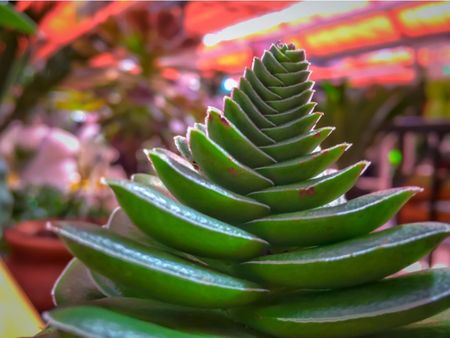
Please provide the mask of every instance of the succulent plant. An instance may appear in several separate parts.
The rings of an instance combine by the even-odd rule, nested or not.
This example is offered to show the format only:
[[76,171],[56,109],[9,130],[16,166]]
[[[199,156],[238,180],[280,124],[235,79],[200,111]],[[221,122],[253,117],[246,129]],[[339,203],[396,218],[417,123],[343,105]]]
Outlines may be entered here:
[[432,222],[408,224],[373,232],[384,224],[420,189],[416,187],[395,188],[370,194],[348,201],[342,197],[355,183],[369,163],[362,161],[339,170],[329,170],[350,145],[345,143],[321,150],[320,144],[333,131],[332,127],[313,129],[323,113],[314,112],[313,87],[304,51],[284,44],[270,46],[261,58],[255,58],[251,69],[247,69],[230,97],[225,97],[223,112],[210,107],[204,124],[195,124],[186,135],[174,138],[180,155],[164,149],[145,150],[158,176],[137,174],[130,181],[107,180],[121,205],[104,228],[83,223],[63,222],[52,226],[75,256],[54,287],[54,298],[59,307],[46,315],[50,325],[58,330],[82,337],[321,337],[358,337],[388,333],[397,336],[409,336],[424,330],[449,330],[449,325],[441,324],[393,329],[424,319],[450,307],[450,270],[438,269],[388,278],[432,251],[450,232],[450,225]]

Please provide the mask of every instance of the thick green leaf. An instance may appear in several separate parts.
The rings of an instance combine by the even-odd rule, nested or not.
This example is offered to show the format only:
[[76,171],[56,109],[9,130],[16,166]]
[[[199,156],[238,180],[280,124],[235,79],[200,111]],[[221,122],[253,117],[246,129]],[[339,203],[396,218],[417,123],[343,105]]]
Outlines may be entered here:
[[314,93],[315,92],[309,89],[294,96],[290,96],[290,97],[278,100],[268,101],[267,103],[279,112],[280,114],[288,112],[296,108],[304,105],[310,102]]
[[350,144],[342,144],[333,147],[315,152],[308,155],[305,155],[295,159],[263,167],[257,168],[256,171],[272,180],[276,185],[289,184],[305,180],[317,175],[322,172],[333,163],[349,148]]
[[168,198],[154,189],[129,181],[117,181],[111,180],[107,182],[114,192],[119,203],[132,222],[142,231],[163,244],[178,250],[206,257],[241,260],[257,256],[267,250],[267,242],[245,231],[201,213]]
[[155,189],[159,189],[167,191],[164,185],[158,176],[156,176],[148,174],[140,173],[136,173],[131,176],[131,180],[134,182],[138,183],[155,188]]
[[208,137],[218,144],[240,162],[252,168],[276,163],[277,162],[260,149],[253,143],[230,122],[227,118],[222,115],[220,111],[210,108],[206,118]]
[[[149,246],[188,260],[202,265],[207,266],[205,262],[201,260],[196,257],[184,252],[181,252],[172,248],[168,247],[145,234],[136,227],[122,209],[118,206],[112,213],[105,227],[114,233],[140,243],[146,246]],[[102,285],[99,285],[101,290],[103,291]]]
[[312,89],[314,85],[314,81],[304,81],[306,82],[301,82],[293,85],[291,86],[269,87],[269,89],[283,98],[288,98],[302,93],[307,90],[311,90]]
[[291,62],[291,59],[286,56],[275,44],[272,44],[269,50],[273,55],[279,62]]
[[259,95],[248,80],[242,77],[239,82],[239,89],[243,92],[250,98],[252,102],[262,114],[277,114],[278,112],[264,101]]
[[154,298],[170,303],[199,307],[220,308],[247,304],[257,300],[267,293],[267,290],[260,288],[256,284],[225,275],[211,270],[157,249],[151,248],[118,235],[97,226],[79,223],[74,224],[66,223],[59,223],[53,228],[64,241],[71,252],[91,269],[123,285],[127,285],[140,293],[140,298]]
[[266,118],[277,125],[280,125],[288,123],[294,120],[304,116],[312,112],[316,106],[318,104],[314,102],[310,102],[301,106],[294,108],[291,110],[284,113],[270,114],[266,115]]
[[249,194],[249,196],[267,205],[269,205],[274,213],[280,213],[300,211],[321,206],[337,198],[345,193],[354,185],[358,178],[368,165],[365,160],[353,165],[331,174],[314,178],[295,184],[277,186]]
[[273,185],[272,181],[236,160],[227,152],[203,133],[194,129],[189,129],[189,136],[190,146],[194,160],[200,167],[202,171],[211,181],[237,193],[244,194],[263,189]]
[[244,225],[243,228],[259,236],[274,245],[307,247],[337,242],[366,234],[385,224],[413,195],[422,190],[415,187],[407,187],[386,190],[362,196],[336,206],[309,210],[293,213],[274,215],[252,221]]
[[[99,307],[85,305],[54,310],[46,314],[46,318],[51,325],[63,331],[83,337],[110,338],[137,337],[142,338],[146,337],[151,338],[189,338],[200,337],[197,335],[171,329],[152,323],[140,320],[106,309]],[[203,337],[218,337],[211,335],[202,335]]]
[[300,82],[303,82],[308,80],[311,74],[311,71],[307,70],[301,70],[296,72],[282,73],[275,74],[276,78],[280,79],[285,86],[289,86],[294,85]]
[[200,336],[203,334],[213,334],[222,337],[224,336],[232,338],[237,337],[262,337],[262,333],[256,333],[240,324],[230,320],[221,311],[211,310],[206,310],[180,306],[172,305],[155,301],[132,298],[109,298],[93,302],[92,305],[99,306],[138,319],[151,322],[159,325],[184,332],[195,333]]
[[272,144],[275,142],[260,130],[247,115],[243,110],[232,98],[226,97],[224,100],[224,116],[230,121],[245,135],[257,145],[267,145]]
[[123,236],[141,243],[145,245],[152,245],[151,239],[148,239],[148,237],[134,225],[130,219],[123,210],[118,206],[111,214],[105,227],[106,228],[119,235]]
[[187,161],[192,162],[193,162],[193,160],[191,152],[187,141],[185,137],[179,135],[174,137],[174,142],[176,147],[178,151]]
[[281,97],[266,87],[259,79],[251,69],[246,69],[244,72],[244,78],[247,79],[250,84],[256,92],[260,97],[262,99],[267,101],[268,100],[276,100],[281,99]]
[[194,123],[193,128],[202,132],[206,134],[207,132],[206,126],[204,124],[200,123]]
[[444,239],[450,235],[450,224],[428,222],[403,225],[364,236],[330,245],[262,257],[241,264],[239,268],[244,274],[262,282],[266,284],[311,289],[330,289],[354,286],[378,280],[396,272],[413,263],[431,251]]
[[304,62],[281,62],[282,66],[290,72],[296,72],[309,69],[310,63],[306,61],[302,61]]
[[240,107],[246,114],[253,123],[259,128],[267,128],[275,126],[275,124],[267,119],[261,112],[254,104],[248,96],[243,91],[236,87],[232,91],[231,97]]
[[91,278],[94,282],[97,287],[105,296],[112,297],[140,297],[140,290],[127,285],[123,283],[121,284],[116,282],[94,271],[89,271]]
[[157,176],[142,173],[132,174],[131,179],[134,183],[135,182],[151,187],[155,189],[169,197],[171,197],[170,193],[164,185],[159,177]]
[[265,128],[261,130],[276,141],[284,141],[288,139],[292,138],[296,136],[310,131],[314,127],[321,117],[322,117],[323,113],[315,112],[317,113],[312,113],[282,125],[270,128]]
[[285,51],[285,55],[289,58],[291,62],[295,62],[297,63],[302,62],[306,60],[306,54],[304,50],[300,49],[288,49]]
[[212,183],[178,161],[176,155],[164,149],[154,149],[146,153],[151,159],[153,165],[159,176],[170,191],[180,202],[205,214],[233,224],[237,224],[260,217],[264,216],[269,214],[270,208],[263,204],[252,199],[232,192]]
[[[204,266],[208,266],[207,263],[189,254],[175,250],[162,244],[145,234],[136,227],[121,208],[116,208],[112,213],[107,223],[106,228],[114,233],[150,247],[172,254],[176,256]],[[102,293],[108,296],[125,296],[130,297],[136,295],[133,289],[113,281],[97,273],[90,271],[89,273],[92,279]]]
[[27,15],[16,10],[11,6],[7,4],[0,4],[0,27],[5,27],[16,30],[22,33],[29,34],[34,34],[36,31],[36,25]]
[[52,289],[52,295],[55,305],[62,306],[79,304],[80,303],[95,299],[102,298],[103,294],[99,290],[91,278],[88,270],[84,264],[80,262],[77,258],[73,258],[64,269]]
[[271,73],[269,71],[259,58],[254,58],[253,61],[252,65],[252,69],[256,75],[261,81],[264,85],[269,86],[278,86],[283,85],[283,82],[278,78]]
[[357,288],[315,293],[309,295],[289,296],[287,301],[272,306],[248,307],[233,310],[233,317],[238,320],[254,328],[279,337],[312,338],[348,338],[357,337],[383,331],[390,328],[408,324],[426,318],[446,309],[450,306],[450,271],[446,269],[428,271],[387,280]]
[[324,140],[332,133],[335,128],[329,127],[324,127],[298,136],[272,145],[265,146],[259,147],[264,151],[272,157],[278,161],[284,161],[292,159],[306,154],[314,150]]
[[262,63],[263,63],[268,70],[273,74],[280,73],[286,73],[288,72],[287,68],[284,67],[283,64],[278,61],[271,52],[266,50],[261,58]]
[[[198,337],[218,337],[239,338],[266,337],[266,336],[231,320],[222,313],[218,311],[204,310],[167,304],[155,301],[132,298],[113,297],[85,304],[86,308],[87,307],[96,309],[88,314],[94,317],[103,316],[103,311],[97,312],[97,310],[105,310],[121,316],[116,317],[117,323],[124,327],[134,328],[136,322],[128,322],[127,318],[136,320],[173,330],[168,336],[161,336],[159,331],[153,331],[154,337],[172,337],[173,332],[180,332],[194,334]],[[81,324],[85,319],[79,316]],[[62,319],[58,324],[62,325],[64,321]],[[94,337],[104,337],[103,335],[99,336]],[[112,334],[110,331],[106,334]]]

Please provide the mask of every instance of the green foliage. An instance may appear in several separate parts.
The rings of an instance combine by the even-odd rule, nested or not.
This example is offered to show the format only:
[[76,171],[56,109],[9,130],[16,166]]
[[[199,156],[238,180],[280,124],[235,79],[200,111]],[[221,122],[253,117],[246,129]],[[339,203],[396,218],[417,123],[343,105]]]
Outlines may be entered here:
[[0,28],[1,26],[16,30],[19,32],[27,34],[34,34],[36,30],[36,26],[34,22],[25,14],[17,11],[11,6],[7,4],[0,4]]
[[88,207],[84,197],[76,193],[68,194],[50,186],[28,186],[22,189],[13,190],[14,205],[12,212],[12,221],[16,223],[24,220],[43,219],[81,219],[98,220],[106,218],[109,210],[99,207]]
[[[450,225],[430,222],[411,224],[372,233],[397,212],[420,189],[413,187],[386,190],[348,201],[343,196],[355,183],[369,163],[360,161],[340,170],[328,170],[348,148],[347,142],[320,149],[321,143],[334,132],[332,127],[314,128],[321,114],[314,113],[309,66],[304,51],[283,44],[273,46],[244,73],[239,85],[224,102],[224,113],[210,108],[204,124],[198,123],[188,130],[186,137],[176,137],[175,142],[181,156],[164,149],[145,150],[158,177],[139,174],[130,181],[108,180],[121,206],[103,229],[86,223],[64,222],[52,226],[76,257],[54,288],[59,308],[46,315],[50,325],[63,332],[80,336],[106,337],[128,333],[145,337],[210,337],[250,337],[254,336],[346,338],[377,334],[424,319],[450,307],[450,269],[430,270],[404,276],[384,279],[426,255],[450,234]],[[398,329],[397,334],[443,330],[449,335],[448,325],[438,324],[427,327]],[[92,286],[104,295],[104,299],[92,300]],[[80,286],[76,295],[67,293],[75,279]]]
[[388,88],[380,86],[372,86],[365,89],[352,89],[346,82],[336,85],[326,82],[321,84],[325,98],[319,105],[320,110],[325,112],[320,124],[326,126],[331,125],[336,127],[334,133],[323,143],[328,146],[345,142],[352,143],[352,148],[337,162],[342,166],[350,164],[363,157],[368,147],[372,145],[381,129],[387,125],[394,117],[404,113],[411,107],[416,110],[419,108],[418,95],[412,94],[412,89],[405,87],[398,87]]

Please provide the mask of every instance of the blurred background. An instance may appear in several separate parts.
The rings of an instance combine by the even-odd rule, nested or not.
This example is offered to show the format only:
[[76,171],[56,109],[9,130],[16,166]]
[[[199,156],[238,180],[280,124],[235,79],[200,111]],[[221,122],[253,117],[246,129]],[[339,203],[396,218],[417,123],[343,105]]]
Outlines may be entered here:
[[[332,144],[348,141],[354,145],[340,161],[339,167],[365,157],[373,162],[349,197],[394,186],[421,185],[425,190],[405,207],[392,223],[428,220],[450,221],[450,3],[426,1],[270,1],[266,2],[134,1],[2,1],[0,7],[0,226],[0,253],[14,282],[18,282],[39,311],[52,307],[48,289],[70,257],[58,240],[45,229],[45,222],[54,219],[70,219],[104,223],[115,204],[111,194],[101,183],[101,177],[126,177],[135,172],[148,172],[151,167],[140,149],[158,146],[174,149],[173,136],[185,133],[187,127],[204,118],[207,105],[222,108],[222,100],[238,82],[244,68],[274,42],[288,42],[306,50],[316,84],[315,100],[325,114],[321,125],[334,125],[338,128],[327,141]],[[445,244],[423,264],[450,265],[450,245]]]

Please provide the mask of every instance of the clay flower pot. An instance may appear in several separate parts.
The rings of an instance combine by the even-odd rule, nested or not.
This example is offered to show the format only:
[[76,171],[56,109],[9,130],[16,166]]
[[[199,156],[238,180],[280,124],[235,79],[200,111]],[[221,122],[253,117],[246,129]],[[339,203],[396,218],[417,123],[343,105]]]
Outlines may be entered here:
[[5,261],[12,274],[28,296],[38,311],[48,310],[54,306],[51,297],[51,289],[55,281],[65,266],[71,258],[71,255],[60,240],[51,232],[46,229],[46,224],[49,220],[33,220],[31,221],[25,221],[5,230],[4,237],[10,248],[10,252]]

